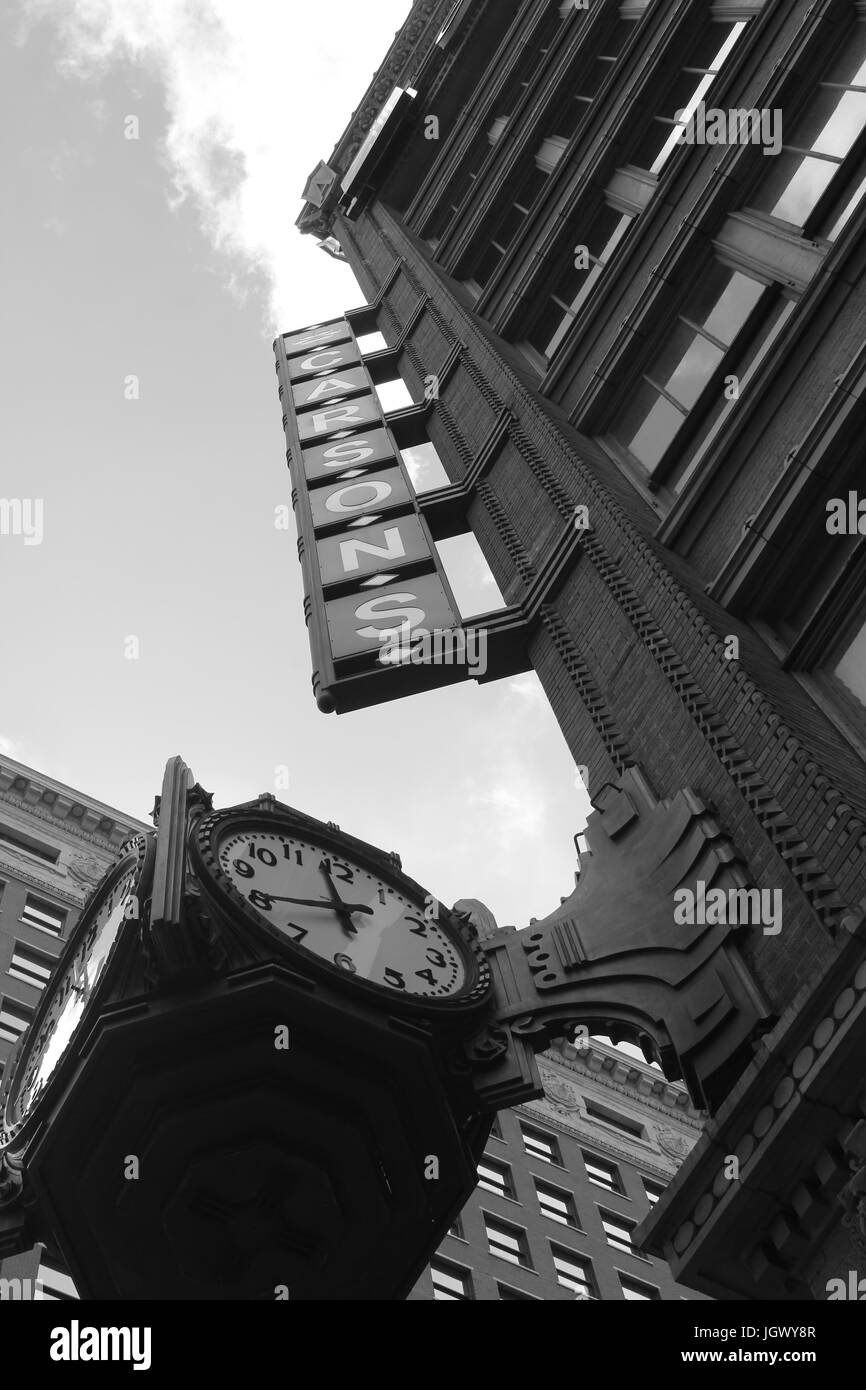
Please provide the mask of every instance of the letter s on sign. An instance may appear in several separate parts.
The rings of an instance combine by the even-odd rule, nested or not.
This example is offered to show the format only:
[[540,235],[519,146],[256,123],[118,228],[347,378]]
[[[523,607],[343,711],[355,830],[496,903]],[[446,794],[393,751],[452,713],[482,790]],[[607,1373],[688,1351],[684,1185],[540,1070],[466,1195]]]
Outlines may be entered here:
[[424,622],[426,615],[423,609],[417,608],[388,607],[389,604],[396,605],[417,601],[416,595],[409,593],[400,593],[377,597],[362,603],[355,611],[355,619],[381,621],[381,627],[368,626],[356,629],[358,635],[378,641],[384,629],[393,627],[397,626],[404,633],[410,631]]

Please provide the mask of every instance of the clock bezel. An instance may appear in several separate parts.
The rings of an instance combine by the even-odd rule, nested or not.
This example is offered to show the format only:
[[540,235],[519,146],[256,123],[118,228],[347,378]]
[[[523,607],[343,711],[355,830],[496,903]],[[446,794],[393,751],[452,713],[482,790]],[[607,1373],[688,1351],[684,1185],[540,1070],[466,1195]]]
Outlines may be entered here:
[[[26,1148],[31,1129],[42,1124],[42,1116],[64,1089],[77,1062],[76,1044],[100,1008],[113,976],[113,966],[121,949],[139,929],[144,911],[143,898],[154,857],[154,836],[138,834],[123,845],[121,858],[104,875],[85,904],[80,917],[59,956],[50,981],[39,1001],[32,1020],[10,1056],[0,1091],[0,1154]],[[105,900],[134,866],[135,875],[130,894],[140,899],[139,918],[131,917],[121,924],[110,948],[98,980],[64,1052],[47,1082],[20,1119],[13,1119],[13,1111],[19,1089],[41,1031],[55,1001],[57,993]]]
[[448,935],[464,964],[467,982],[453,994],[443,997],[416,994],[348,973],[325,958],[287,936],[248,901],[223,871],[218,858],[220,843],[234,832],[284,832],[289,836],[308,839],[335,856],[377,875],[394,889],[417,900],[421,912],[429,893],[402,870],[395,858],[372,845],[274,800],[271,808],[259,803],[216,811],[202,818],[190,831],[189,848],[191,862],[205,892],[218,909],[239,910],[259,934],[296,963],[299,955],[307,968],[321,972],[330,982],[387,1003],[392,1007],[412,1014],[461,1015],[485,1005],[493,991],[490,966],[474,934],[457,915],[440,902],[437,925]]

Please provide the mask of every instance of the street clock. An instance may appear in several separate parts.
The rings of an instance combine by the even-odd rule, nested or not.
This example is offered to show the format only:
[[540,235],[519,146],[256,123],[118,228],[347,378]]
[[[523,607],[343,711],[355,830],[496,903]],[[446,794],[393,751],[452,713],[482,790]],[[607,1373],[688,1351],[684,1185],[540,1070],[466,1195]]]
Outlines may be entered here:
[[241,913],[256,930],[290,956],[322,971],[403,1011],[454,1016],[483,1004],[490,994],[490,967],[464,920],[440,904],[400,869],[398,860],[350,836],[280,806],[263,812],[244,808],[215,813],[200,822],[192,835],[192,862],[203,892],[222,912]]

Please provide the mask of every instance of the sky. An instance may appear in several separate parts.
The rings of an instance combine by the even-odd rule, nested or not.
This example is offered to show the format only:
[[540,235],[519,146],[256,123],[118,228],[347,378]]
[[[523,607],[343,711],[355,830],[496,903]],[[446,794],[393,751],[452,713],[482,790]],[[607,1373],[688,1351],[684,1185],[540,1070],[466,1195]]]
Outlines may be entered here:
[[[0,134],[3,333],[0,342],[0,499],[22,501],[22,525],[0,534],[3,622],[0,676],[0,751],[140,819],[147,819],[168,757],[180,752],[221,808],[267,792],[402,857],[405,870],[442,901],[479,897],[502,924],[522,925],[553,910],[573,886],[575,836],[589,809],[565,743],[534,674],[480,686],[474,682],[345,715],[322,715],[313,701],[295,534],[273,524],[290,492],[271,344],[275,334],[331,318],[364,302],[353,275],[294,228],[307,175],[331,151],[409,9],[408,0],[333,0],[326,6],[268,0],[9,0],[0,18]],[[486,584],[476,568],[462,576],[482,594]]]

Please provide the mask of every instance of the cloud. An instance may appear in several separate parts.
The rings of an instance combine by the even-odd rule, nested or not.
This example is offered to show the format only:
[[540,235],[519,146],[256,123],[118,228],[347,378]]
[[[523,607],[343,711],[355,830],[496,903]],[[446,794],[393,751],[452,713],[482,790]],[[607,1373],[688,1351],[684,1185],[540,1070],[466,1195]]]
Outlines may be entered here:
[[[235,264],[229,278],[235,285],[250,275],[263,277],[269,288],[271,328],[297,322],[299,234],[294,227],[307,174],[331,150],[388,47],[394,27],[407,17],[408,0],[377,0],[375,22],[358,0],[333,0],[324,8],[301,0],[93,0],[21,0],[25,39],[39,23],[52,23],[60,37],[60,70],[83,79],[96,79],[119,63],[143,68],[163,85],[168,122],[164,142],[171,204],[192,203],[213,246]],[[336,270],[336,284],[345,288],[349,272]]]
[[514,763],[507,781],[501,781],[481,791],[477,789],[469,794],[470,804],[490,808],[495,814],[495,820],[490,823],[487,831],[496,841],[502,851],[509,853],[527,837],[540,835],[544,825],[546,813],[545,802],[527,768]]

